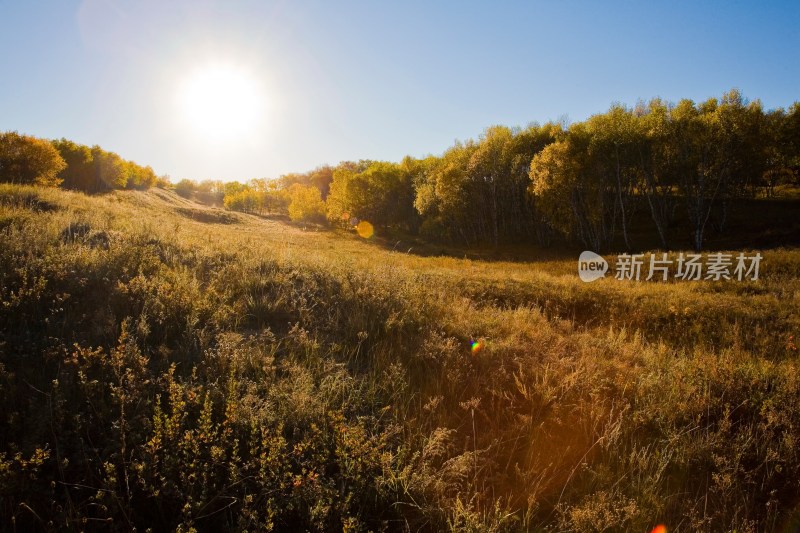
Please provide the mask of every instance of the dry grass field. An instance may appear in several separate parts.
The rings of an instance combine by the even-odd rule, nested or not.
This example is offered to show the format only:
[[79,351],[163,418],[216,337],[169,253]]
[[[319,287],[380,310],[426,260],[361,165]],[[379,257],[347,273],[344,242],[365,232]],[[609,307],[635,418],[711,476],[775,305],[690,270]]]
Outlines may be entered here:
[[92,195],[0,184],[0,530],[161,530],[534,531],[650,531],[661,523],[671,531],[793,531],[800,526],[800,380],[796,340],[800,334],[800,250],[766,249],[759,281],[681,282],[579,281],[575,255],[543,251],[516,262],[418,254],[412,249],[343,232],[207,207],[160,189]]

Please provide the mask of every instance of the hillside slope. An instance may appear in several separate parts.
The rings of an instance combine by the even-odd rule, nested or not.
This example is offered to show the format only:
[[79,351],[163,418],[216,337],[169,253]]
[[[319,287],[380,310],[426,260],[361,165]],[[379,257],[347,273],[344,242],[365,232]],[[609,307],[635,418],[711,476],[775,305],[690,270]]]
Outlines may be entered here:
[[240,530],[266,527],[284,531],[332,529],[375,530],[649,530],[661,522],[672,530],[781,530],[796,524],[800,494],[800,383],[795,337],[800,331],[800,251],[766,250],[759,282],[635,283],[609,279],[583,285],[575,273],[576,257],[510,262],[415,256],[354,235],[205,207],[163,190],[89,196],[49,189],[0,186],[0,517],[4,527],[22,530],[67,528]]

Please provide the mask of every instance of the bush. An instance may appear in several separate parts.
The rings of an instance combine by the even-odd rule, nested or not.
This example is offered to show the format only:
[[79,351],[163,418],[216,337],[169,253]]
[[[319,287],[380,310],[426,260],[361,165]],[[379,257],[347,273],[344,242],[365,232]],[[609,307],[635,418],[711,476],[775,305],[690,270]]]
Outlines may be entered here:
[[175,186],[175,192],[179,195],[185,198],[190,198],[196,189],[197,185],[194,181],[187,179],[181,179]]
[[21,135],[15,132],[0,133],[0,182],[6,182],[18,184],[32,184],[55,187],[63,181],[58,177],[58,173],[67,165],[58,152],[48,141],[27,135]]

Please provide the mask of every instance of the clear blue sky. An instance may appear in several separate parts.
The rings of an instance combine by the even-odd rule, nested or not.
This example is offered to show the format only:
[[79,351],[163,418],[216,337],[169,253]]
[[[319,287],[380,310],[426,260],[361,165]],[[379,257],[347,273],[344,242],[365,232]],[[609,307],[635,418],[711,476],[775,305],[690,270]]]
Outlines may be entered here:
[[[800,3],[796,2],[461,2],[414,1],[392,2],[146,0],[0,1],[0,128],[49,138],[66,137],[85,144],[96,144],[175,178],[249,179],[307,170],[321,164],[361,158],[393,160],[443,151],[457,139],[475,138],[492,124],[520,125],[564,118],[575,121],[605,110],[613,101],[627,104],[657,96],[673,101],[686,97],[699,101],[737,86],[749,99],[760,98],[767,108],[787,107],[800,97]],[[231,145],[198,136],[178,110],[177,89],[193,71],[211,61],[246,70],[266,105],[257,128]]]

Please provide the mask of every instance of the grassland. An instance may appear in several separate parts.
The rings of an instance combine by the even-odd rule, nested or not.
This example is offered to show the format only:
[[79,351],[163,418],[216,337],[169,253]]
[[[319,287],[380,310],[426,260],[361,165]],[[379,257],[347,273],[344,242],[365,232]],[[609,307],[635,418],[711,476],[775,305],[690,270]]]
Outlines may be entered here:
[[274,530],[647,531],[662,523],[671,531],[791,531],[800,524],[800,384],[796,339],[800,331],[800,250],[766,249],[759,282],[636,283],[607,279],[584,285],[575,274],[576,255],[534,250],[523,262],[415,255],[407,248],[346,233],[209,208],[161,190],[89,196],[50,189],[0,185],[0,517],[6,530]]

